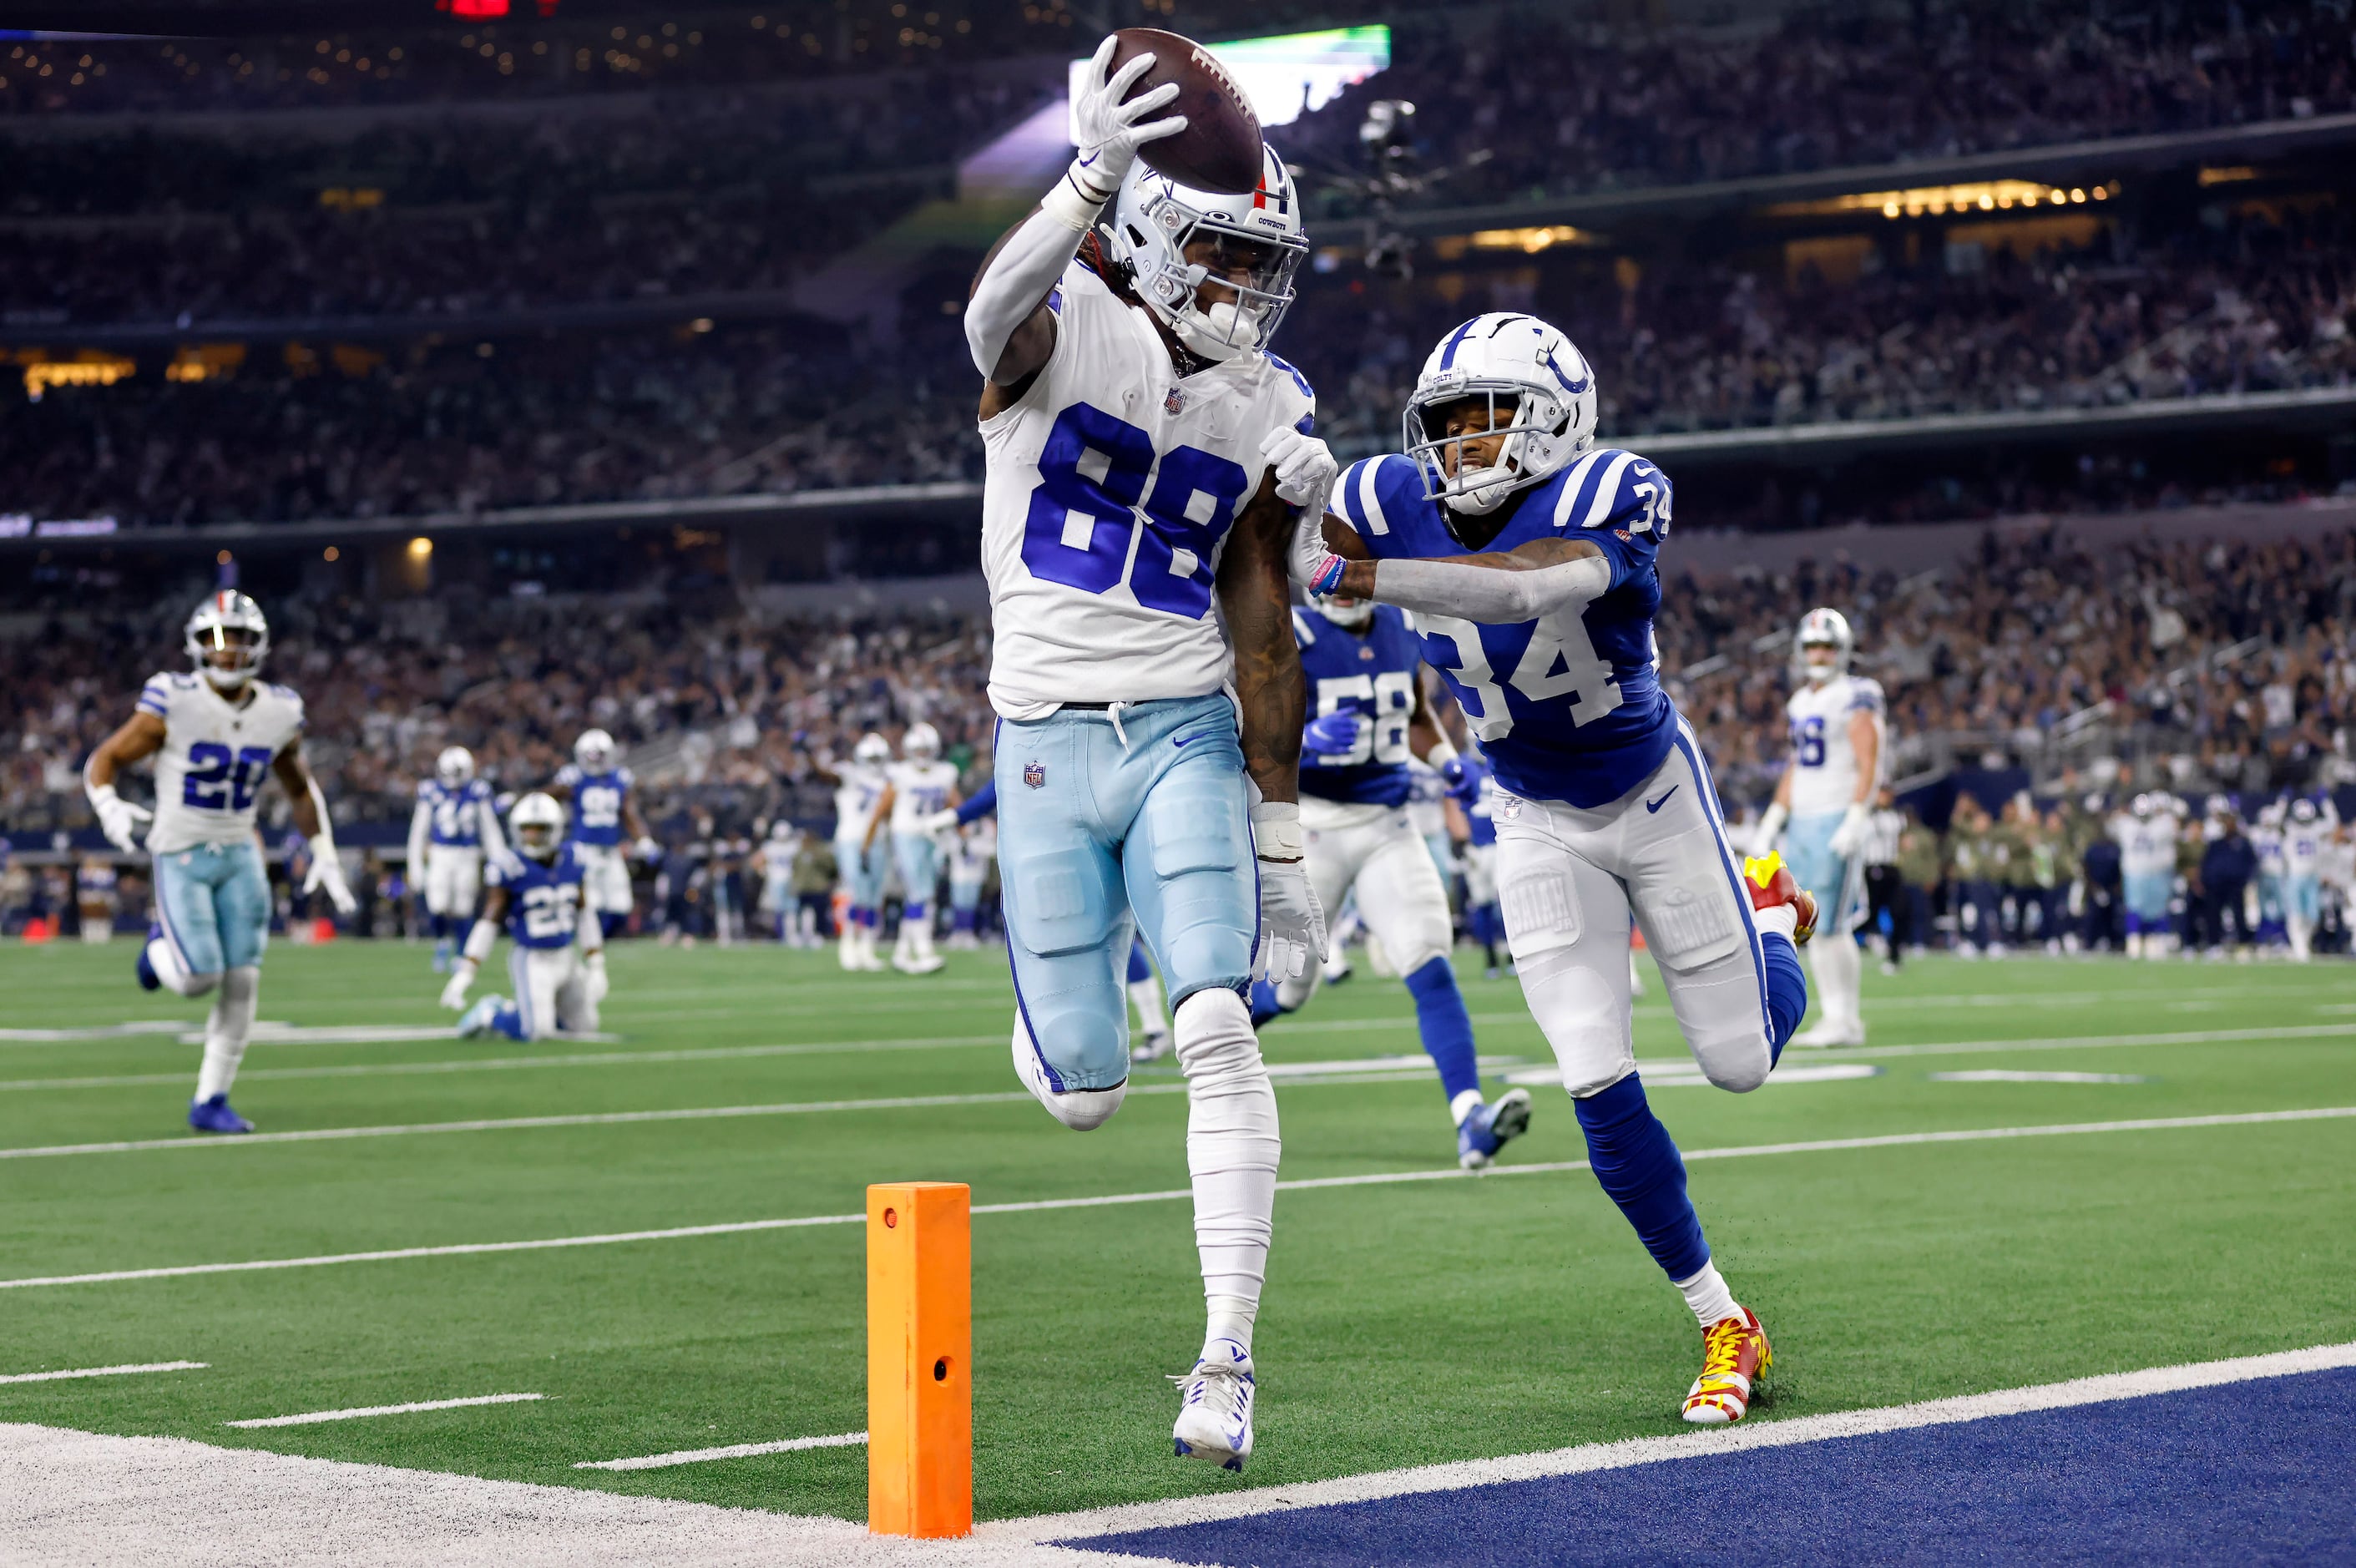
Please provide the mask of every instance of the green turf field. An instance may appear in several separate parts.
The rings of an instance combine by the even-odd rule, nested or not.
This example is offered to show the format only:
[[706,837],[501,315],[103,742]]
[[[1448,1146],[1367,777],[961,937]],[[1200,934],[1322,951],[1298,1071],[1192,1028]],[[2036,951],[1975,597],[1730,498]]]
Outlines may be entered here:
[[[0,1278],[12,1279],[851,1214],[876,1179],[962,1179],[983,1204],[1183,1188],[1183,1093],[1136,1093],[1107,1129],[1074,1135],[1023,1099],[876,1108],[845,1101],[1009,1094],[1009,990],[997,955],[958,955],[941,976],[842,975],[823,955],[627,945],[614,953],[607,1044],[256,1043],[233,1099],[267,1133],[400,1126],[396,1135],[261,1144],[188,1140],[182,1118],[199,1052],[170,1033],[0,1042],[0,1149],[172,1139],[174,1145],[0,1159]],[[581,1247],[0,1289],[0,1373],[194,1359],[206,1370],[0,1386],[0,1418],[781,1509],[863,1516],[864,1450],[843,1446],[621,1474],[575,1463],[858,1430],[864,1425],[862,1229],[841,1224]],[[1200,1339],[1200,1287],[1183,1200],[976,1217],[977,1511],[1002,1517],[1668,1432],[1699,1356],[1694,1323],[1589,1176],[1578,1171],[1285,1191],[1260,1323],[1258,1452],[1244,1481],[1170,1455],[1171,1385]],[[1778,1359],[1762,1420],[2356,1338],[2348,1239],[2356,1230],[2356,1121],[2310,1120],[1694,1159],[1692,1189],[1722,1269],[1770,1329]],[[1787,1069],[1869,1062],[1879,1075],[1730,1095],[1648,1070],[1655,1107],[1688,1152],[1886,1135],[2356,1106],[2356,968],[1933,960],[1867,983],[1871,1049],[1787,1055]],[[1453,1168],[1453,1141],[1433,1079],[1347,1071],[1280,1084],[1287,1180]],[[304,1027],[444,1026],[423,949],[346,942],[271,951],[261,1017]],[[201,1017],[203,1006],[139,993],[122,943],[0,948],[10,1032]],[[1364,972],[1264,1036],[1272,1063],[1359,1059],[1418,1050],[1404,991]],[[1547,1061],[1515,986],[1464,972],[1484,1055]],[[542,1401],[246,1432],[227,1421],[510,1391]],[[1580,1159],[1577,1124],[1558,1089],[1537,1089],[1537,1118],[1507,1165]],[[801,1112],[555,1126],[431,1130],[432,1123],[779,1104]],[[1638,1015],[1639,1058],[1683,1054],[1656,988]],[[2135,1082],[1941,1081],[1934,1072],[2127,1074]]]

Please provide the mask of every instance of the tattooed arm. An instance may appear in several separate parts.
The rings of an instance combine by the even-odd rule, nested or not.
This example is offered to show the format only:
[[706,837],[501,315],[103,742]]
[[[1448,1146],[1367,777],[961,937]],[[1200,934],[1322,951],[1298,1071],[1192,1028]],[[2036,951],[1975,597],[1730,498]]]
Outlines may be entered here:
[[1216,589],[1235,657],[1236,686],[1242,714],[1241,742],[1247,768],[1265,801],[1291,802],[1298,799],[1298,768],[1306,703],[1306,684],[1292,628],[1285,556],[1294,527],[1291,509],[1277,499],[1270,474],[1237,519],[1219,566]]

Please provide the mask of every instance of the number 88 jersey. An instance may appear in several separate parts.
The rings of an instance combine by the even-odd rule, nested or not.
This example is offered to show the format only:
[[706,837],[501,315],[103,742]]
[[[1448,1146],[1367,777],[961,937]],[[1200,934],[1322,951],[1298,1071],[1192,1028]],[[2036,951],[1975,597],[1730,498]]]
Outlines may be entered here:
[[[1506,552],[1540,538],[1579,538],[1597,544],[1611,570],[1611,587],[1600,597],[1532,621],[1495,626],[1417,612],[1408,619],[1421,639],[1423,658],[1449,684],[1502,787],[1513,794],[1593,810],[1620,799],[1656,769],[1676,737],[1676,712],[1659,684],[1653,623],[1662,597],[1655,553],[1671,523],[1672,490],[1665,474],[1633,452],[1598,448],[1518,496],[1515,512],[1483,551]],[[1331,509],[1350,523],[1376,558],[1430,559],[1472,553],[1451,532],[1440,501],[1426,499],[1420,468],[1406,456],[1388,455],[1355,463],[1336,482]]]
[[1215,569],[1234,520],[1257,490],[1266,467],[1259,446],[1271,429],[1313,427],[1314,394],[1297,371],[1262,351],[1246,352],[1181,379],[1147,311],[1125,304],[1084,261],[1075,260],[1047,302],[1057,330],[1050,360],[1013,404],[980,424],[987,453],[982,553],[991,596],[993,655],[989,695],[1003,718],[1040,719],[1060,703],[1197,697],[1217,691],[1230,679],[1231,656],[1212,607]]
[[304,725],[304,704],[293,689],[255,680],[249,682],[247,702],[238,706],[195,673],[159,672],[148,681],[137,703],[138,710],[163,719],[166,736],[155,761],[155,817],[145,842],[151,854],[167,854],[206,843],[230,843],[253,838],[258,800],[277,754],[300,738]]

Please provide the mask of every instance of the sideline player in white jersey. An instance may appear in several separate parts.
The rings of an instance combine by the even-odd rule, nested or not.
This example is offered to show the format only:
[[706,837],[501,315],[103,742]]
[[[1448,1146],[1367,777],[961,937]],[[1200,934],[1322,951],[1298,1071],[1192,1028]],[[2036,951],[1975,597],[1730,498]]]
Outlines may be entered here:
[[2136,796],[2128,811],[2113,818],[2110,830],[2121,847],[2122,896],[2126,955],[2131,959],[2165,958],[2170,950],[2170,907],[2177,868],[2177,818],[2167,797],[2147,792]]
[[1705,1361],[1683,1404],[1687,1422],[1716,1425],[1741,1420],[1772,1361],[1766,1334],[1720,1274],[1687,1195],[1681,1155],[1646,1101],[1633,1054],[1628,951],[1632,916],[1656,961],[1676,1021],[1704,1074],[1718,1087],[1746,1093],[1765,1082],[1808,1004],[1796,946],[1812,933],[1815,903],[1774,856],[1740,866],[1699,744],[1660,684],[1653,622],[1663,597],[1657,554],[1672,521],[1673,489],[1663,471],[1633,452],[1590,448],[1598,403],[1590,366],[1562,333],[1526,314],[1492,313],[1462,324],[1428,358],[1404,416],[1406,454],[1362,460],[1342,476],[1322,525],[1304,521],[1292,555],[1295,576],[1313,596],[1369,598],[1412,611],[1423,657],[1450,687],[1492,771],[1500,903],[1516,972],[1531,1012],[1556,1052],[1598,1179],[1700,1324]]
[[1283,565],[1293,509],[1323,499],[1334,464],[1312,429],[1314,398],[1303,377],[1267,351],[1305,250],[1297,189],[1273,151],[1263,148],[1259,188],[1237,196],[1185,189],[1137,160],[1141,145],[1183,128],[1183,118],[1151,119],[1176,92],[1173,84],[1122,101],[1151,57],[1109,70],[1115,41],[1105,39],[1071,108],[1080,155],[1035,211],[1004,235],[978,274],[964,319],[974,362],[984,377],[980,422],[987,454],[982,547],[995,636],[989,694],[1001,723],[995,751],[1003,905],[1019,1006],[1012,1043],[1017,1074],[1058,1122],[1084,1132],[1113,1116],[1129,1084],[1128,1020],[1121,978],[1133,925],[1141,929],[1170,988],[1178,1061],[1189,1087],[1188,1153],[1208,1321],[1200,1359],[1182,1381],[1175,1452],[1240,1468],[1252,1448],[1252,1331],[1265,1273],[1280,1145],[1275,1096],[1242,997],[1258,962],[1281,981],[1324,958],[1323,923],[1305,875],[1296,780],[1304,699]]
[[[439,1000],[452,1011],[465,1010],[458,1027],[461,1036],[476,1038],[496,1032],[519,1041],[596,1031],[599,1005],[608,990],[602,923],[587,897],[588,868],[578,843],[564,839],[566,812],[551,795],[533,791],[517,801],[509,815],[516,840],[514,852],[501,850],[491,858],[484,912]],[[509,964],[514,998],[489,994],[467,1008],[466,994],[503,927],[510,927],[515,943]]]
[[624,929],[635,904],[627,855],[653,864],[661,854],[635,802],[633,774],[618,761],[618,751],[611,736],[602,728],[592,728],[576,739],[573,762],[560,770],[547,795],[571,808],[570,841],[580,847],[577,858],[584,871],[584,895],[606,938]]
[[877,812],[887,817],[904,891],[903,911],[892,966],[906,974],[924,974],[940,971],[945,962],[934,949],[934,901],[940,879],[941,852],[938,834],[926,827],[930,820],[958,804],[958,768],[941,758],[939,736],[933,725],[922,722],[911,725],[902,739],[903,760],[886,765],[886,788]]
[[2314,931],[2320,917],[2322,875],[2332,825],[2312,799],[2303,796],[2291,800],[2281,833],[2282,899],[2286,933],[2294,961],[2310,961]]
[[1804,682],[1787,700],[1789,760],[1757,834],[1762,853],[1773,849],[1779,832],[1795,879],[1820,897],[1820,938],[1808,950],[1822,1015],[1816,1026],[1794,1037],[1793,1045],[1819,1047],[1864,1045],[1867,1036],[1861,1015],[1861,957],[1854,934],[1865,915],[1865,855],[1885,754],[1885,701],[1879,682],[1849,671],[1854,635],[1839,611],[1821,607],[1804,616],[1794,639],[1794,660]]
[[[197,666],[193,673],[159,672],[147,680],[133,716],[94,750],[85,767],[84,786],[103,832],[119,849],[136,851],[135,829],[153,816],[145,845],[151,856],[155,920],[135,965],[141,985],[194,998],[217,990],[205,1029],[204,1054],[187,1122],[198,1132],[241,1133],[253,1129],[227,1101],[256,1015],[260,964],[267,943],[272,895],[256,831],[257,807],[265,779],[273,774],[288,796],[294,827],[309,841],[310,868],[304,891],[324,889],[340,916],[358,909],[337,853],[324,797],[302,753],[304,706],[294,690],[255,679],[270,648],[267,622],[256,602],[243,593],[223,590],[206,598],[186,623],[186,650]],[[155,807],[152,812],[122,798],[114,782],[123,766],[155,756]]]
[[464,946],[479,903],[485,854],[504,847],[489,784],[477,777],[474,760],[466,747],[446,747],[437,757],[434,778],[420,780],[409,833],[407,865],[412,883],[422,888],[435,942],[434,972],[448,972],[455,951]]
[[838,768],[822,759],[817,772],[834,783],[836,822],[834,839],[839,880],[845,900],[839,940],[839,964],[845,971],[879,971],[884,966],[875,952],[875,937],[885,877],[884,849],[881,842],[892,749],[883,735],[869,731],[855,744],[851,760]]

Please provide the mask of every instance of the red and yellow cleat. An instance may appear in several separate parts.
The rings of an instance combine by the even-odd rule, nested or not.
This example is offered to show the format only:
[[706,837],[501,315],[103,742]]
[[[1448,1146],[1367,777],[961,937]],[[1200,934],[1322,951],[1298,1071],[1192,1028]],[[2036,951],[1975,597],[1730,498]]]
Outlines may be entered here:
[[1705,1363],[1683,1406],[1683,1418],[1687,1423],[1722,1425],[1739,1422],[1747,1413],[1755,1388],[1763,1382],[1772,1365],[1772,1349],[1757,1317],[1744,1307],[1738,1316],[1724,1318],[1704,1330]]
[[1753,909],[1762,911],[1789,905],[1794,911],[1796,925],[1794,939],[1795,945],[1805,945],[1812,934],[1818,917],[1817,902],[1812,894],[1799,886],[1779,852],[1772,851],[1766,857],[1745,859],[1744,878]]

